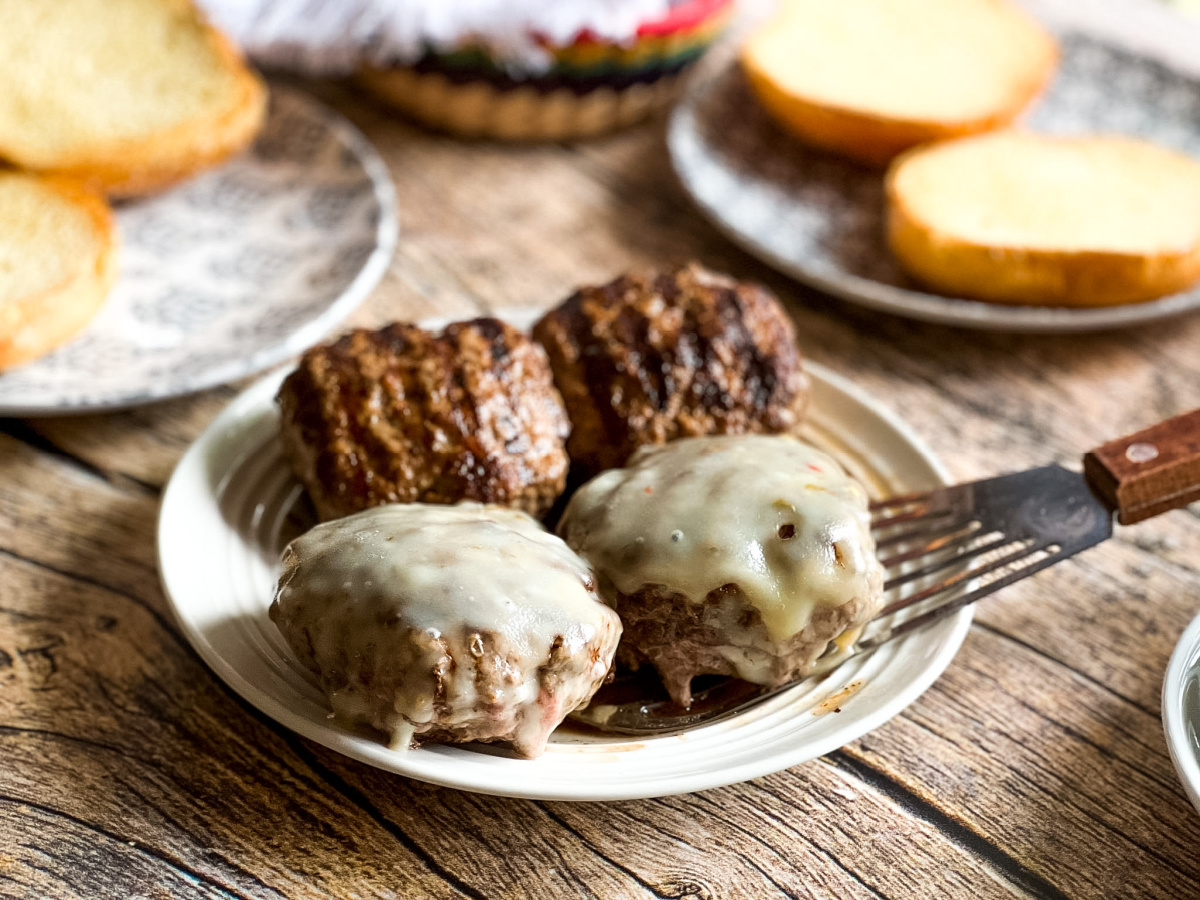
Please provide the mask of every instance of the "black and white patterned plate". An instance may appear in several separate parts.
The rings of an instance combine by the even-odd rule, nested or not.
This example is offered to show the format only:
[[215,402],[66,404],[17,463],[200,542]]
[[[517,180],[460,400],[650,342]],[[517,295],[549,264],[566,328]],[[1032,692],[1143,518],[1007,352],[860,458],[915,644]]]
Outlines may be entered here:
[[58,414],[122,408],[194,392],[264,370],[315,343],[353,310],[378,283],[392,255],[398,232],[393,188],[385,166],[366,139],[348,121],[298,90],[274,85],[267,122],[251,151],[158,197],[120,205],[116,211],[121,242],[120,277],[100,313],[77,339],[40,359],[0,375],[0,415]]
[[[1039,332],[1078,332],[1112,328],[1160,319],[1200,308],[1200,288],[1152,302],[1117,307],[1081,309],[1007,306],[934,295],[920,290],[898,267],[886,247],[883,234],[884,193],[881,173],[808,149],[777,127],[755,100],[738,66],[732,61],[695,83],[672,115],[667,134],[672,163],[695,203],[733,240],[778,269],[829,294],[873,308],[913,318],[980,329]],[[1051,133],[1128,132],[1200,158],[1200,83],[1158,62],[1079,33],[1061,34],[1062,62],[1053,83],[1025,120],[1030,129]]]

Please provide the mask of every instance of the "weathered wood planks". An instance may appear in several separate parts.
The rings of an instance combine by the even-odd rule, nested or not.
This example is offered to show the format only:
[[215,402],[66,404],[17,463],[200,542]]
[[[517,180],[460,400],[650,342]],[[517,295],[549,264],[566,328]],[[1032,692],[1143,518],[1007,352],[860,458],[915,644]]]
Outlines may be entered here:
[[[153,539],[159,491],[184,448],[234,394],[225,388],[112,416],[0,422],[0,895],[64,897],[865,897],[1194,897],[1200,895],[1200,822],[1174,779],[1161,734],[1157,697],[1167,657],[1180,631],[1200,608],[1200,518],[1184,511],[1120,532],[1116,540],[987,601],[960,657],[925,697],[892,723],[830,757],[748,784],[667,800],[582,805],[501,800],[422,785],[350,761],[292,736],[239,702],[191,653],[167,611],[155,573]],[[791,284],[727,243],[691,209],[669,170],[658,124],[583,147],[512,148],[458,142],[416,131],[339,87],[318,91],[353,117],[388,159],[400,198],[401,250],[381,286],[353,319],[360,324],[556,303],[577,283],[605,279],[632,265],[694,258],[773,286],[790,306],[805,354],[847,375],[900,412],[960,478],[972,478],[1061,459],[1200,403],[1200,318],[1115,334],[1072,337],[986,335],[923,325],[848,307]]]

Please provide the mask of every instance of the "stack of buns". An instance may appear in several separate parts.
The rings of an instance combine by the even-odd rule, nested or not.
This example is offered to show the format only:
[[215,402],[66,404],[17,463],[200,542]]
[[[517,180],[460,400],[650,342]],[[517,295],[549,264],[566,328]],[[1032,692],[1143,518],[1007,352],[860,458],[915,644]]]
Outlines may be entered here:
[[99,308],[115,277],[117,239],[106,197],[135,197],[161,190],[240,151],[254,138],[265,113],[266,89],[219,33],[210,28],[187,0],[0,0],[0,79],[0,161],[21,170],[0,174],[0,339],[0,369],[33,359],[75,336]]
[[886,165],[887,243],[907,274],[936,292],[1000,303],[1080,307],[1142,302],[1186,289],[1200,281],[1200,162],[1137,139],[1107,135],[1054,137],[1010,130],[1014,121],[1054,75],[1059,53],[1053,38],[1009,0],[864,0],[842,4],[813,0],[782,0],[775,17],[745,44],[741,61],[751,87],[773,119],[803,142],[865,165]]

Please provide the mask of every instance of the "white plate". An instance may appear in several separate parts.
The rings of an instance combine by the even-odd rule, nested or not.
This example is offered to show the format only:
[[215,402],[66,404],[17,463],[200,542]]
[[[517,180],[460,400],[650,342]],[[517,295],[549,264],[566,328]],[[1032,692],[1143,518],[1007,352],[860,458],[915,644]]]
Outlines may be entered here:
[[121,408],[194,392],[267,369],[314,343],[350,313],[378,283],[393,253],[397,234],[394,193],[386,167],[364,137],[347,120],[297,90],[273,84],[268,119],[252,150],[153,199],[125,203],[115,210],[121,239],[120,276],[103,308],[79,338],[48,355],[0,376],[0,415],[58,414]]
[[1200,811],[1200,617],[1196,617],[1183,633],[1170,660],[1164,681],[1162,700],[1164,729],[1170,754],[1187,794],[1196,808]]
[[[1200,288],[1147,303],[1088,309],[1006,306],[924,293],[900,270],[887,249],[883,235],[884,196],[881,173],[805,148],[777,127],[756,102],[737,65],[729,63],[696,82],[673,112],[667,131],[672,164],[697,206],[730,238],[780,271],[834,296],[875,309],[912,318],[980,329],[1035,332],[1080,332],[1114,328],[1163,319],[1200,308]],[[1080,33],[1061,35],[1062,61],[1054,82],[1027,119],[1034,130],[1059,133],[1103,131],[1135,134],[1200,158],[1200,82],[1157,62]]]
[[[158,529],[159,565],[167,596],[187,637],[204,660],[243,698],[297,733],[363,762],[431,783],[492,794],[547,799],[602,800],[650,797],[708,789],[768,774],[825,754],[881,725],[912,702],[944,671],[964,638],[972,618],[970,609],[883,647],[873,655],[852,660],[823,681],[810,681],[739,717],[680,735],[631,740],[559,728],[542,758],[522,761],[493,746],[430,746],[404,753],[392,751],[375,735],[352,730],[333,718],[324,694],[286,646],[267,614],[279,570],[279,553],[297,522],[292,514],[303,492],[284,464],[276,436],[280,420],[273,399],[285,373],[278,372],[256,383],[225,409],[182,458],[165,492]],[[810,363],[814,401],[804,436],[833,454],[877,494],[918,490],[946,483],[945,471],[906,426],[872,398],[828,370]]]

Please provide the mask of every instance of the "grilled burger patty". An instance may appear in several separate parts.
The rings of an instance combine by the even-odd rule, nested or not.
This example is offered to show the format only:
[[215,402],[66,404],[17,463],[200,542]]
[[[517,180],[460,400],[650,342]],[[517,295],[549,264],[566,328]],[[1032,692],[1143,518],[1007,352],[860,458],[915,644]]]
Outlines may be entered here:
[[629,273],[601,287],[583,287],[534,325],[533,337],[545,347],[572,425],[567,447],[573,464],[584,476],[621,465],[636,448],[696,435],[786,432],[798,424],[806,406],[809,387],[790,321],[776,299],[763,287],[734,281],[692,264],[673,271]]
[[277,397],[282,413],[281,434],[286,455],[324,521],[385,503],[404,502],[452,503],[468,500],[512,506],[538,516],[547,511],[564,488],[568,462],[563,443],[569,426],[542,348],[511,326],[490,317],[448,325],[439,335],[399,322],[377,331],[355,330],[333,343],[311,348],[284,382]]
[[694,603],[685,595],[654,584],[628,594],[610,588],[604,594],[623,623],[623,635],[617,653],[617,661],[635,671],[647,663],[656,669],[669,696],[681,706],[691,705],[691,678],[701,674],[736,676],[755,683],[777,686],[806,676],[834,639],[864,623],[876,612],[876,597],[855,595],[840,605],[815,607],[807,625],[790,637],[776,640],[768,633],[760,613],[737,583],[728,583],[708,593],[701,603]]

